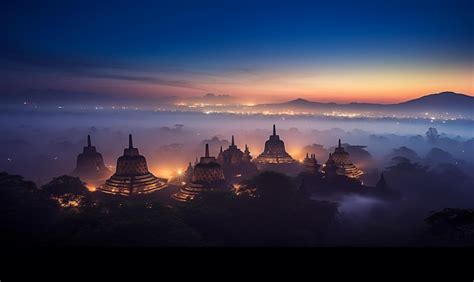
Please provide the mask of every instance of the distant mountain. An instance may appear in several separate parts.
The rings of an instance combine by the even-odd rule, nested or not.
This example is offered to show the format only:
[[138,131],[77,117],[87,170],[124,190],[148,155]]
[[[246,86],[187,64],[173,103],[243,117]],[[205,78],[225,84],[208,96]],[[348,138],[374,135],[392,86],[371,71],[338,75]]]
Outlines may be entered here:
[[459,114],[474,117],[474,97],[462,94],[451,92],[442,92],[440,93],[427,95],[419,98],[396,104],[357,103],[340,104],[336,103],[327,103],[315,102],[300,98],[286,102],[274,104],[265,104],[257,105],[256,108],[264,110],[279,110],[316,112],[343,111],[386,113],[396,114],[399,113],[418,113],[427,111],[431,112]]
[[264,104],[257,105],[256,107],[266,108],[271,109],[300,109],[298,110],[307,109],[309,110],[314,109],[320,109],[326,108],[332,106],[337,106],[337,104],[333,103],[329,103],[315,102],[300,98],[297,99],[282,103]]
[[177,101],[186,103],[190,104],[195,103],[200,104],[200,103],[213,105],[218,104],[224,104],[228,105],[230,104],[234,104],[238,102],[236,97],[228,95],[217,95],[212,93],[208,93],[204,96],[179,98],[176,99]]
[[397,104],[397,106],[408,107],[413,107],[436,108],[442,109],[445,108],[469,108],[474,112],[474,97],[462,94],[451,92],[442,92],[440,93],[427,95],[422,97]]

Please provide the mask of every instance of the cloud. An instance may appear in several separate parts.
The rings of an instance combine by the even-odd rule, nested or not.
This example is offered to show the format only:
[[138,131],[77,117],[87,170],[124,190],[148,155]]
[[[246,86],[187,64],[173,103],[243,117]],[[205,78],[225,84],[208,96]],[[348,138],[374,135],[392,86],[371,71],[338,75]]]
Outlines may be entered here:
[[151,76],[143,76],[129,75],[111,74],[107,74],[89,73],[84,75],[91,77],[103,79],[108,79],[121,80],[128,81],[141,82],[160,85],[185,88],[196,90],[205,91],[209,91],[199,87],[194,85],[194,84],[187,81],[181,80],[169,80],[157,77]]
[[[125,63],[120,61],[103,58],[91,57],[69,56],[56,54],[39,50],[31,50],[20,45],[7,44],[0,47],[0,61],[4,70],[25,71],[45,71],[62,72],[68,74],[84,77],[103,79],[140,82],[150,84],[183,88],[202,91],[209,91],[189,81],[181,79],[170,79],[162,77],[156,75],[157,72],[162,73],[172,73],[175,75],[181,73],[183,77],[186,71],[184,69],[171,66],[158,66],[151,70],[149,66],[131,63]],[[128,74],[131,72],[150,73],[149,75],[140,75]],[[127,74],[123,74],[119,72],[127,72]]]

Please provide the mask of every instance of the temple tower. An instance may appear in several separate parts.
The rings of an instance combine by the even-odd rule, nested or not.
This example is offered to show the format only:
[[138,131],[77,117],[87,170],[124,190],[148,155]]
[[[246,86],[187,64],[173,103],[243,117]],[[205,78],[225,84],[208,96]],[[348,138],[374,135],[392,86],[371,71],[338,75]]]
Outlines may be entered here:
[[334,153],[330,154],[330,157],[326,163],[324,170],[328,176],[332,174],[332,170],[328,175],[328,168],[332,169],[333,166],[337,168],[336,171],[337,175],[343,175],[352,178],[359,178],[363,175],[363,171],[358,168],[352,163],[350,162],[349,157],[349,153],[345,151],[344,147],[342,147],[341,142],[339,138],[338,145],[335,149]]
[[273,125],[273,133],[265,143],[265,147],[263,152],[255,160],[256,162],[262,164],[276,164],[281,163],[286,164],[295,163],[296,161],[286,152],[284,143],[276,133],[276,127],[277,126]]
[[119,157],[117,161],[116,172],[111,178],[107,180],[105,184],[100,187],[96,190],[106,193],[128,196],[134,195],[151,193],[166,187],[167,180],[156,177],[148,171],[147,163],[145,157],[139,154],[138,148],[134,148],[133,145],[132,135],[130,133],[129,138],[129,147],[124,149],[123,156]]
[[76,168],[74,170],[71,175],[79,177],[84,180],[96,180],[105,179],[111,175],[112,173],[104,164],[103,158],[101,154],[96,151],[96,147],[92,145],[91,138],[89,134],[87,137],[87,146],[84,147],[82,153],[78,155],[76,164]]
[[215,157],[210,156],[209,151],[209,145],[206,143],[204,157],[201,157],[199,163],[195,165],[190,183],[184,186],[176,193],[172,195],[172,198],[178,201],[185,202],[193,199],[201,193],[205,191],[228,189],[228,183],[226,182],[223,170],[221,166],[217,161]]

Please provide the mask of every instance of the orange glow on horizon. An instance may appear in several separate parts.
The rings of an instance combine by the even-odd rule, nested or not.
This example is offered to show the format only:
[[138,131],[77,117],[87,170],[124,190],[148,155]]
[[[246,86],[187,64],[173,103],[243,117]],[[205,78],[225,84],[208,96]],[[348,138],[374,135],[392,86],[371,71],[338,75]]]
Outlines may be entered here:
[[256,74],[224,74],[218,77],[199,75],[183,78],[185,86],[156,84],[145,82],[133,82],[102,78],[76,77],[47,73],[39,74],[32,78],[25,78],[25,84],[32,88],[43,88],[47,86],[48,81],[54,81],[56,87],[78,92],[101,93],[113,99],[123,97],[142,99],[156,98],[158,103],[160,97],[166,96],[187,97],[199,97],[208,93],[227,94],[237,98],[241,103],[249,105],[263,103],[283,102],[299,98],[320,102],[328,102],[347,103],[351,102],[396,103],[417,98],[425,95],[447,91],[451,91],[468,95],[474,95],[474,72],[472,68],[453,65],[433,65],[429,66],[413,65],[394,66],[390,65],[372,65],[372,66],[320,69],[316,67],[294,67],[287,70],[263,70]]

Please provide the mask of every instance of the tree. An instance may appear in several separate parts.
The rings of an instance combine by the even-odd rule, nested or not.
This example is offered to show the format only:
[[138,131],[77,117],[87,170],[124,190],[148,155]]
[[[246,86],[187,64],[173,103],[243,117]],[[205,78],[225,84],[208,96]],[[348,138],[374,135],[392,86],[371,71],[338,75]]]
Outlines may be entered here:
[[22,246],[38,246],[45,243],[56,220],[57,208],[44,194],[39,191],[34,183],[30,181],[25,181],[20,175],[12,175],[5,173],[0,173],[0,243],[3,247]]
[[274,201],[281,202],[287,201],[295,196],[297,190],[295,186],[291,181],[291,178],[283,174],[277,172],[269,171],[268,172],[264,172],[258,175],[251,180],[251,183],[255,186],[256,190],[256,196],[264,200]]
[[426,133],[426,136],[428,140],[428,142],[432,143],[436,143],[440,136],[438,133],[437,129],[435,128],[430,127]]
[[42,187],[42,192],[50,198],[56,200],[61,207],[78,207],[83,206],[90,202],[90,193],[83,182],[77,177],[64,175],[53,179],[53,180],[43,186]]

